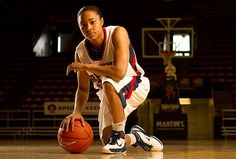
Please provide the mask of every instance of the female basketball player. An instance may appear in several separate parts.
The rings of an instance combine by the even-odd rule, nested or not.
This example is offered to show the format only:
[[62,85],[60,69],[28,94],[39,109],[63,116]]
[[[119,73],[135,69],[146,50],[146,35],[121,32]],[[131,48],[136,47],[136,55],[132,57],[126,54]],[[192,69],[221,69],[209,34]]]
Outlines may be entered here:
[[109,153],[126,152],[126,146],[131,145],[135,146],[140,145],[145,151],[159,151],[163,149],[162,143],[154,136],[149,136],[145,135],[145,132],[140,126],[136,125],[131,128],[130,134],[125,134],[124,132],[127,116],[141,104],[146,98],[149,92],[150,84],[148,78],[144,77],[144,71],[138,64],[134,50],[132,46],[126,29],[120,26],[113,26],[103,27],[104,20],[100,9],[95,6],[88,6],[81,8],[77,15],[78,24],[82,34],[86,38],[76,47],[75,56],[75,62],[68,65],[66,74],[68,75],[71,70],[77,73],[78,84],[78,88],[75,95],[75,104],[73,113],[71,115],[67,116],[63,123],[63,127],[68,130],[71,123],[73,131],[74,119],[80,119],[83,124],[84,119],[81,114],[83,108],[88,100],[90,80],[93,82],[94,87],[98,90],[97,94],[101,102],[98,118],[99,122],[99,131],[100,137],[104,145],[102,152]]

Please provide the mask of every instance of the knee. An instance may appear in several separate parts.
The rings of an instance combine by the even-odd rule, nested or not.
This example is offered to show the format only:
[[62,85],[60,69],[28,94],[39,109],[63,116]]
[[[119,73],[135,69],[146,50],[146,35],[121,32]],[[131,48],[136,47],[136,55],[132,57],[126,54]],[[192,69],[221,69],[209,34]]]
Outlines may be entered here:
[[111,83],[107,82],[104,82],[103,87],[106,93],[109,93],[116,92],[115,88],[114,87]]

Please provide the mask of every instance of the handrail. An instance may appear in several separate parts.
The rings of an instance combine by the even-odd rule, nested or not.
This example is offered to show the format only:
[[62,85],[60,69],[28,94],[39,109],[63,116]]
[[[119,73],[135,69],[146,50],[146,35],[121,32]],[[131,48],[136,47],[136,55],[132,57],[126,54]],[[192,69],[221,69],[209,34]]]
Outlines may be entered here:
[[[22,138],[24,136],[34,135],[35,136],[39,136],[55,135],[60,125],[60,124],[65,117],[65,115],[46,115],[44,114],[44,110],[0,110],[0,136],[9,136],[13,135],[14,137],[19,136]],[[86,120],[93,121],[97,120],[97,116],[96,118],[93,111],[90,111],[93,113],[85,115],[87,116]],[[98,135],[98,125],[94,125],[92,126],[94,133]],[[27,122],[24,124],[18,125],[17,122],[21,122],[22,123],[21,121]]]
[[226,137],[229,136],[236,136],[236,109],[222,109],[222,119],[221,134]]
[[[11,121],[28,121],[26,125],[23,126],[30,126],[30,117],[31,113],[30,110],[1,110],[0,112],[1,116],[0,114],[0,119],[3,125],[5,121],[6,128],[7,127],[13,127],[11,126],[15,127],[15,125],[11,125]],[[0,127],[2,127],[1,125]]]

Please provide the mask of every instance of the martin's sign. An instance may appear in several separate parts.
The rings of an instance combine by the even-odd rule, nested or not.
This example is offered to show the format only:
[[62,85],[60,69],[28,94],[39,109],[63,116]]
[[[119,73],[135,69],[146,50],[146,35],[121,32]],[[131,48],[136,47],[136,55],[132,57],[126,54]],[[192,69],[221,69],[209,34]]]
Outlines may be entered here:
[[155,114],[154,117],[155,124],[154,125],[154,132],[156,135],[157,136],[161,138],[167,138],[176,139],[180,138],[184,139],[187,138],[188,125],[187,124],[187,114],[175,114],[162,113],[158,114]]
[[184,130],[185,126],[185,122],[182,120],[175,120],[177,121],[173,120],[169,120],[165,121],[156,121],[156,125],[159,131],[160,130]]

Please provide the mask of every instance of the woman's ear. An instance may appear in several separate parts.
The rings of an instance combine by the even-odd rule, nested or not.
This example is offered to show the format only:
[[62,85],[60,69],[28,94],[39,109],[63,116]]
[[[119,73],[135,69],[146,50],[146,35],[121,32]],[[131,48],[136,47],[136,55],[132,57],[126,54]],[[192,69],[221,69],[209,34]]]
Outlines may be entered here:
[[99,20],[101,20],[101,25],[103,26],[104,25],[104,21],[103,17]]

